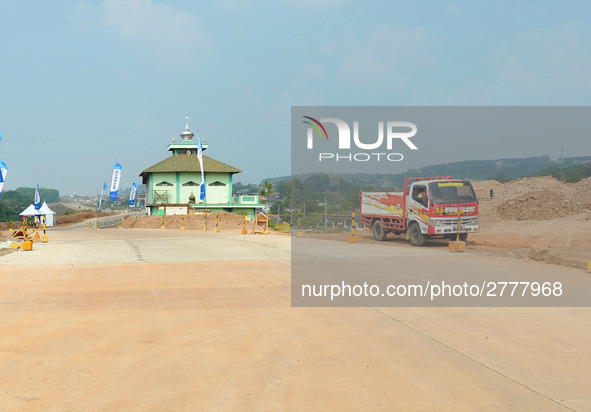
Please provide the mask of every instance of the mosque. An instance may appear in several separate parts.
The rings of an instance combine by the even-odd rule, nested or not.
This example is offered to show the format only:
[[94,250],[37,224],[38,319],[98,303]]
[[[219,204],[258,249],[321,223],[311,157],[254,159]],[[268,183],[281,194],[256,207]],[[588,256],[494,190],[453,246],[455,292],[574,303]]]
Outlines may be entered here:
[[[200,200],[201,169],[197,153],[198,149],[198,142],[193,139],[194,133],[190,130],[187,117],[186,126],[180,135],[181,139],[179,143],[173,138],[166,149],[172,154],[163,160],[147,168],[141,172],[142,183],[146,185],[146,206],[149,215],[172,215],[197,213],[225,211],[241,214],[246,213],[249,218],[253,218],[256,212],[265,206],[259,202],[259,195],[247,195],[233,196],[232,185],[234,175],[242,171],[203,154],[203,165],[205,181],[205,200]],[[208,144],[202,140],[202,151],[208,149]]]

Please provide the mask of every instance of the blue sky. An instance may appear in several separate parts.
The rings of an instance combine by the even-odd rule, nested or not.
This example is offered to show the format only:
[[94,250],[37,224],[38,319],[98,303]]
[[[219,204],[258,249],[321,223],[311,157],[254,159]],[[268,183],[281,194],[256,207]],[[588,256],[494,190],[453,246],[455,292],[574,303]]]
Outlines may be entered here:
[[[167,156],[166,147],[172,137],[178,137],[187,115],[192,129],[201,133],[209,143],[208,155],[244,170],[235,180],[258,183],[263,178],[290,174],[290,109],[292,105],[589,105],[591,100],[591,58],[590,7],[584,2],[479,2],[303,0],[254,1],[246,0],[161,1],[139,0],[16,2],[1,0],[0,5],[0,129],[4,129],[0,153],[10,169],[4,189],[39,185],[59,189],[61,194],[96,194],[108,180],[115,160],[123,165],[122,188],[139,181],[138,173]],[[591,147],[567,148],[565,155],[591,155]],[[487,157],[467,147],[456,160]],[[516,157],[541,154],[534,150],[530,153],[490,153],[494,157]],[[424,165],[437,162],[425,156]]]

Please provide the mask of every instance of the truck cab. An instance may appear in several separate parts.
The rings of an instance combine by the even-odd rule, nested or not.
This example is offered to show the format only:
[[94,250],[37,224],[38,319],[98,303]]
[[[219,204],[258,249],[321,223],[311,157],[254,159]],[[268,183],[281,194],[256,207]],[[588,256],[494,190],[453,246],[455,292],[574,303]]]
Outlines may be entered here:
[[412,182],[406,189],[407,217],[407,226],[411,243],[419,245],[424,243],[428,237],[436,238],[437,237],[455,239],[458,233],[458,217],[460,223],[459,238],[465,241],[470,233],[478,232],[479,228],[478,207],[478,201],[471,183],[465,180],[443,179],[445,180],[420,180]]

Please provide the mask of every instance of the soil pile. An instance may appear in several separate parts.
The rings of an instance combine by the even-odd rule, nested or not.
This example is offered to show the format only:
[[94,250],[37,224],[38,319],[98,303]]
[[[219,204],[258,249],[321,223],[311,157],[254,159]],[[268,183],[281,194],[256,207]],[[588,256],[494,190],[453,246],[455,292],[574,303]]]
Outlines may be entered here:
[[[584,179],[577,183],[563,183],[551,177],[545,176],[519,179],[503,184],[493,180],[488,181],[472,182],[480,202],[480,211],[481,215],[495,216],[511,220],[546,220],[573,214],[591,211],[591,178]],[[490,199],[490,189],[495,195]]]
[[[203,230],[205,226],[205,215],[201,214],[185,215],[157,216],[128,217],[123,221],[121,226],[125,228],[160,229],[164,222],[165,229],[181,229],[181,224],[184,223],[185,230]],[[216,213],[218,216],[218,227],[220,230],[233,231],[240,231],[243,227],[243,217],[237,214],[228,212],[220,212],[207,215],[207,230],[215,230],[216,224]],[[246,219],[246,229],[250,232],[254,224]]]

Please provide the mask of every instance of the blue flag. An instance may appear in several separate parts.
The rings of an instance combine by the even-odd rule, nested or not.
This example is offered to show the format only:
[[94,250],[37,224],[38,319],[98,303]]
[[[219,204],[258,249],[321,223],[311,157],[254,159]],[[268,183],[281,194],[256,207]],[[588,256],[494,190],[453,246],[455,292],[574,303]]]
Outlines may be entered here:
[[117,195],[120,182],[122,167],[118,162],[115,162],[114,168],[113,171],[111,184],[110,191],[110,200],[115,201],[117,200]]
[[200,200],[204,200],[205,198],[205,184],[204,173],[202,148],[202,144],[201,139],[199,134],[198,137],[198,158],[200,166],[201,171],[201,175],[200,196]]
[[4,161],[2,160],[0,160],[0,194],[2,193],[3,185],[4,187],[4,182],[6,178],[7,171],[7,167]]
[[105,181],[103,186],[99,200],[98,210],[96,211],[100,212],[101,210],[102,199],[104,192],[104,191],[108,189],[107,183]]
[[130,193],[129,204],[131,206],[135,206],[135,199],[138,186],[134,182]]
[[3,130],[0,130],[0,142],[2,137],[3,134]]
[[39,210],[41,205],[39,191],[39,184],[37,184],[35,192],[34,205],[35,210]]

